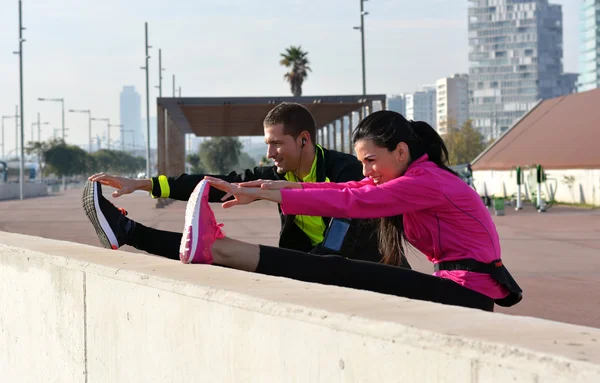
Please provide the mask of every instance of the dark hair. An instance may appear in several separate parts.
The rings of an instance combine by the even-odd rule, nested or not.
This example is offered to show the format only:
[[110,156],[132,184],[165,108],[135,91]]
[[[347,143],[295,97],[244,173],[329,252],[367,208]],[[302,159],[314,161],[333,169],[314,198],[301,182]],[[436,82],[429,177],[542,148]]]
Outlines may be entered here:
[[[458,174],[447,166],[448,162],[448,151],[441,137],[428,123],[421,121],[409,121],[401,114],[391,111],[383,110],[371,114],[364,118],[353,131],[353,143],[363,139],[372,140],[375,145],[394,151],[400,142],[407,143],[412,162],[427,154],[429,159],[439,167],[455,175]],[[402,263],[401,256],[405,256],[405,250],[402,241],[405,237],[402,214],[397,216],[380,218],[379,239],[379,249],[383,256],[382,262],[387,264],[398,265]]]
[[312,143],[315,143],[316,131],[317,128],[315,119],[309,110],[301,104],[290,102],[283,102],[275,107],[268,113],[263,122],[264,127],[273,126],[279,124],[283,124],[284,128],[284,134],[290,135],[295,139],[304,131],[308,132]]

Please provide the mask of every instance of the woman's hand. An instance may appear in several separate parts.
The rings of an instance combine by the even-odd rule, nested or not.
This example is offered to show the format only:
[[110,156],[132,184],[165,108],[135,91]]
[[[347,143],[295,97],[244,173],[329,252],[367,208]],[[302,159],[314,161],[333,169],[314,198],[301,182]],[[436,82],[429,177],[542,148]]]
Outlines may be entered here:
[[264,190],[270,190],[293,189],[301,189],[302,185],[299,183],[280,180],[254,180],[256,181],[243,182],[238,184],[239,186],[244,187],[249,187],[260,188]]
[[[262,190],[258,188],[246,188],[242,187],[237,184],[230,183],[217,178],[206,176],[205,178],[211,186],[226,193],[226,195],[220,200],[225,201],[222,205],[223,208],[229,208],[238,205],[243,205],[248,204],[260,198],[257,193]],[[236,199],[227,201],[232,195]]]

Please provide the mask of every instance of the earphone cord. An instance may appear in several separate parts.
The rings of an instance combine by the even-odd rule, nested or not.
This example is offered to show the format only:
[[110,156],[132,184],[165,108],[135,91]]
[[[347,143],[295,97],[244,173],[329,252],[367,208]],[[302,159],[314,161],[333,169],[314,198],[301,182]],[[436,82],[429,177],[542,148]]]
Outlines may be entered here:
[[[302,165],[301,159],[302,160],[303,149],[305,145],[304,143],[301,148],[301,151],[299,161],[299,165],[297,170],[296,170],[298,173]],[[304,227],[303,216],[298,216],[301,218],[299,219],[300,223],[299,228],[304,231]],[[292,173],[294,174],[296,181],[297,182],[301,182],[301,180],[300,178],[296,172]]]

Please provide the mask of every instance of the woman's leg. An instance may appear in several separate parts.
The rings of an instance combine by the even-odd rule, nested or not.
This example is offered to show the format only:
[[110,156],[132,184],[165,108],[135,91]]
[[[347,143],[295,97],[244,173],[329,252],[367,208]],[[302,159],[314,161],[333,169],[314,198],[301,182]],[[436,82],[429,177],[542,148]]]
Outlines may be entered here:
[[492,299],[449,280],[394,266],[364,261],[350,260],[340,256],[322,256],[273,247],[251,244],[227,238],[215,241],[212,251],[214,263],[238,269],[276,276],[286,277],[304,281],[372,291],[415,299],[493,311],[494,303]]

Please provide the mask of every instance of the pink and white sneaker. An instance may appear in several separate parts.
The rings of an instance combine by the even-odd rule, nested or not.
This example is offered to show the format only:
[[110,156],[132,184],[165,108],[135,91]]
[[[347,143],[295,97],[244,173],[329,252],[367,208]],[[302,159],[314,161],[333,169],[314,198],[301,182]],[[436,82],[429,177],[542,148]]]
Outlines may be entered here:
[[195,188],[190,197],[186,208],[185,223],[180,248],[180,260],[184,263],[194,263],[211,264],[213,260],[211,249],[216,239],[220,239],[226,237],[221,228],[224,224],[217,224],[214,214],[208,203],[208,197],[210,185],[206,180],[202,180]]

